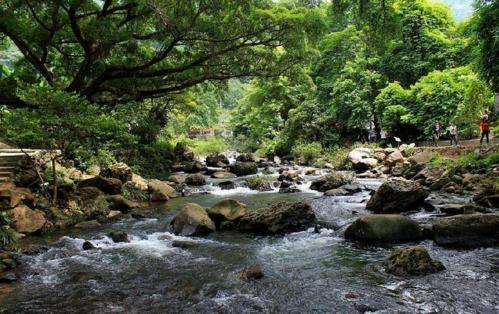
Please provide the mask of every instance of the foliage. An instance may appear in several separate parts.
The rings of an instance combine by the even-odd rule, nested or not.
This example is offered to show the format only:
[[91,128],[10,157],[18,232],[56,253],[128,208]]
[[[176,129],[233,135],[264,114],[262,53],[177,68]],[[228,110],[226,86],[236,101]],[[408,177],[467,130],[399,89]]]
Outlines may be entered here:
[[206,139],[190,139],[184,140],[187,146],[195,155],[200,156],[206,156],[212,154],[218,154],[223,152],[227,150],[227,146],[223,138],[217,137],[213,137]]
[[433,167],[443,168],[449,170],[464,170],[474,172],[474,171],[491,169],[492,166],[499,164],[499,152],[496,150],[484,155],[474,152],[463,155],[456,159],[446,158],[441,155],[437,153],[433,153],[433,155],[430,164]]
[[323,150],[321,144],[317,142],[314,142],[306,144],[297,144],[292,148],[292,152],[295,158],[299,163],[303,164],[310,165],[323,155]]
[[130,184],[124,184],[123,187],[123,195],[126,199],[130,200],[139,201],[146,201],[149,199],[149,195],[146,191],[140,190],[136,188]]
[[248,185],[249,188],[254,189],[258,189],[262,187],[264,187],[268,185],[272,182],[272,178],[270,176],[264,175],[256,175],[246,179],[246,181]]
[[15,231],[7,226],[0,226],[0,247],[9,247],[13,245],[17,240],[16,233]]

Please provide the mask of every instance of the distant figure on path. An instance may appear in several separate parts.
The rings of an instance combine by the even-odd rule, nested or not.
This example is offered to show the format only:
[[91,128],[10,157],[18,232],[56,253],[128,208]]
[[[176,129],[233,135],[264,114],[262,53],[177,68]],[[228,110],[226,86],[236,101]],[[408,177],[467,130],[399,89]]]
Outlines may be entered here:
[[387,132],[385,130],[381,129],[380,134],[381,147],[385,148],[387,144]]
[[450,138],[450,145],[452,146],[453,144],[458,145],[458,131],[457,127],[454,122],[452,122],[449,127],[448,130]]
[[377,138],[375,130],[374,131],[373,129],[369,131],[368,138],[369,143],[373,143],[376,142],[376,138]]
[[486,139],[486,143],[489,144],[489,135],[490,131],[488,118],[487,117],[483,117],[480,123],[481,135],[480,144],[481,146],[484,139],[485,137]]
[[434,125],[433,127],[432,134],[433,142],[435,146],[437,146],[441,136],[441,125],[439,121],[437,120]]

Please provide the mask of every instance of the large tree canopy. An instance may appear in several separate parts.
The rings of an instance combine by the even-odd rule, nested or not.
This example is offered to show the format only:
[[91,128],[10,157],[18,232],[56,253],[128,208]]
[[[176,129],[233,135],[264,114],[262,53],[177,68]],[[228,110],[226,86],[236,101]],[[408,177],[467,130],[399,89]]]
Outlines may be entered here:
[[24,56],[25,73],[33,82],[41,80],[44,84],[83,96],[94,102],[112,104],[167,96],[208,80],[223,80],[234,77],[253,76],[278,76],[305,57],[307,42],[305,34],[320,30],[314,10],[290,10],[274,4],[269,0],[159,0],[62,0],[46,1],[24,0],[5,0],[0,5],[0,36],[10,39]]

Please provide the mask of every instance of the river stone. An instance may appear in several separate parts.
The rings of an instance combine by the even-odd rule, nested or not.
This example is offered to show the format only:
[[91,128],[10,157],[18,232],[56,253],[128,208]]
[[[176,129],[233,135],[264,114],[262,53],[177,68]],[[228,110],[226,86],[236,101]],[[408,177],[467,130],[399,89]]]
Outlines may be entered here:
[[223,167],[229,164],[229,161],[225,155],[221,154],[217,154],[213,155],[210,155],[206,157],[206,165],[210,167]]
[[173,241],[172,242],[172,247],[183,248],[188,248],[196,246],[196,242],[192,241],[184,240],[175,240]]
[[121,195],[111,195],[106,197],[106,201],[110,204],[110,208],[114,210],[117,210],[123,212],[128,212],[133,209],[138,207],[138,204],[129,200],[128,200]]
[[99,176],[95,176],[97,177],[90,178],[82,181],[78,184],[78,188],[91,187],[95,187],[97,188],[106,194],[113,195],[118,194],[122,194],[122,183],[119,179],[113,178],[107,178]]
[[95,249],[95,246],[89,241],[85,241],[82,246],[82,249],[85,250],[90,250]]
[[422,238],[422,231],[416,222],[404,216],[398,215],[379,214],[377,215],[368,215],[360,217],[347,228],[345,232],[345,238],[365,242],[401,242],[414,241]]
[[253,162],[255,161],[252,155],[250,154],[239,154],[241,155],[237,156],[236,161],[243,162]]
[[85,221],[78,223],[74,225],[74,228],[81,229],[92,229],[100,227],[102,225],[96,220],[92,220],[88,221]]
[[218,182],[218,186],[223,190],[227,190],[234,189],[235,187],[235,183],[232,181],[224,181],[219,183]]
[[28,207],[24,205],[20,205],[9,211],[12,218],[12,225],[17,232],[22,233],[28,233],[26,234],[34,233],[41,230],[45,224],[47,222],[43,212],[39,210],[33,210]]
[[424,247],[418,246],[402,248],[395,248],[383,263],[386,272],[394,274],[398,276],[421,275],[432,273],[445,270],[444,266],[440,261],[434,260],[431,258],[428,252]]
[[197,174],[191,174],[186,177],[185,182],[187,184],[193,186],[201,186],[207,183],[203,175],[199,173],[195,173]]
[[185,166],[184,171],[187,173],[196,173],[201,172],[207,170],[207,168],[205,165],[198,161],[193,161],[185,163]]
[[371,150],[366,148],[358,148],[351,151],[348,155],[348,159],[352,165],[353,169],[359,172],[362,172],[373,168],[378,165],[378,160],[371,157]]
[[312,209],[308,204],[301,202],[297,202],[293,203],[289,202],[281,202],[266,208],[261,208],[254,210],[247,210],[245,215],[241,217],[236,227],[240,231],[264,235],[283,234],[305,230],[314,224],[315,220],[315,215]]
[[499,213],[483,214],[461,215],[435,219],[433,225],[433,237],[435,242],[442,246],[462,248],[469,248],[494,246],[499,244]]
[[218,227],[222,221],[229,221],[233,222],[239,219],[246,214],[246,205],[236,200],[232,199],[225,199],[218,202],[208,209],[207,212],[210,218],[214,221]]
[[399,163],[403,163],[404,161],[404,157],[400,151],[398,150],[396,150],[388,155],[384,162],[386,166],[394,166]]
[[114,243],[126,242],[130,242],[128,237],[127,233],[126,233],[122,231],[113,231],[108,234],[108,237],[112,239]]
[[168,198],[173,198],[177,197],[177,193],[176,190],[165,182],[159,180],[153,179],[155,180],[150,180],[148,183],[148,189],[151,194],[151,201],[167,201],[170,199]]
[[256,266],[251,266],[253,267],[246,268],[241,271],[237,275],[239,279],[244,280],[251,280],[260,279],[264,277],[264,274],[260,267]]
[[16,187],[13,183],[9,182],[5,182],[0,184],[0,210],[5,210],[10,209],[22,204],[30,206],[34,205],[35,197],[29,189]]
[[310,186],[310,189],[315,190],[322,192],[325,192],[329,190],[336,189],[348,183],[352,180],[344,174],[339,172],[333,172],[333,173],[325,175],[313,181]]
[[105,169],[100,172],[100,175],[104,177],[115,178],[120,180],[123,184],[127,182],[132,180],[133,175],[132,171],[130,167],[124,163],[116,163]]
[[255,174],[259,171],[255,162],[244,162],[238,161],[233,165],[231,167],[231,172],[232,172],[238,176],[243,176]]
[[233,173],[225,171],[215,171],[211,176],[212,178],[221,179],[225,179],[236,178],[237,176]]
[[185,182],[186,176],[180,175],[172,175],[168,177],[167,181],[172,182],[177,184],[181,184]]
[[205,209],[198,205],[193,203],[187,203],[182,209],[174,218],[171,223],[173,230],[176,235],[189,236],[194,236],[205,235],[212,232],[216,229],[214,222],[210,218],[207,213]]
[[422,205],[430,193],[427,189],[417,182],[408,180],[401,178],[392,178],[383,183],[380,187],[370,199],[366,205],[366,209],[376,212],[383,213],[388,213],[403,212],[417,209],[418,206]]

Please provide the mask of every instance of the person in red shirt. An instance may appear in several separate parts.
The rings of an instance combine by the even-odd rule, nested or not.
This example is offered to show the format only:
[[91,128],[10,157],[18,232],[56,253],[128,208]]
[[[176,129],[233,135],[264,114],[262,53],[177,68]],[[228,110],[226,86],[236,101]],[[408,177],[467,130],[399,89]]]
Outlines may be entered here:
[[488,118],[487,117],[483,117],[480,123],[481,137],[480,142],[480,146],[481,145],[484,139],[485,137],[486,139],[486,143],[489,144],[489,135],[490,131]]

